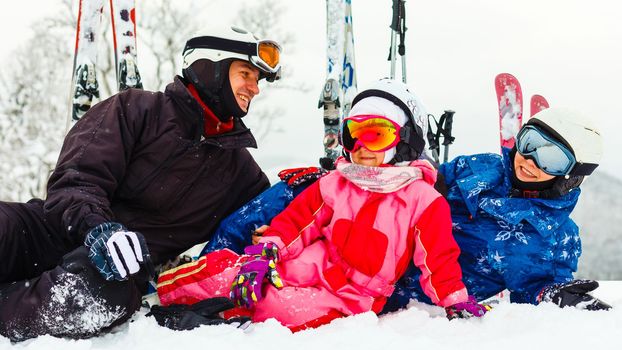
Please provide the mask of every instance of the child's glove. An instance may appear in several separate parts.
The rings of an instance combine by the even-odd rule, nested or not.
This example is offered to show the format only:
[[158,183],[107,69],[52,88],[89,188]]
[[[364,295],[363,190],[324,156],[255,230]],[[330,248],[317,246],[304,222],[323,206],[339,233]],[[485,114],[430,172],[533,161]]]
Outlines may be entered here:
[[154,270],[145,239],[140,233],[128,231],[123,225],[113,222],[108,222],[99,225],[93,228],[87,233],[84,244],[89,250],[88,257],[101,275],[108,281],[116,280],[119,281],[126,280],[129,276],[138,274],[142,267],[142,273],[139,277],[148,280],[152,278],[154,274]]
[[329,172],[323,168],[313,167],[303,167],[299,168],[285,169],[278,173],[279,178],[289,186],[292,187],[296,187],[303,184],[310,183],[315,181],[327,173]]
[[552,302],[562,308],[568,306],[574,306],[580,309],[595,311],[598,310],[608,310],[612,307],[599,299],[593,297],[587,293],[596,289],[599,285],[597,281],[589,280],[575,280],[567,283],[552,285],[544,288],[538,298],[538,302]]
[[231,288],[230,297],[236,305],[251,308],[263,297],[261,289],[265,278],[277,288],[282,288],[283,284],[279,275],[276,269],[276,263],[278,260],[278,247],[271,241],[266,243],[253,245],[245,248],[245,253],[250,255],[250,259],[242,265],[232,284]]
[[447,318],[450,320],[457,318],[462,318],[481,317],[493,308],[486,304],[478,304],[476,300],[473,296],[469,296],[467,301],[455,304],[445,308]]
[[247,327],[250,323],[250,318],[246,317],[237,317],[229,319],[222,318],[219,313],[234,307],[232,301],[224,297],[217,297],[200,301],[192,305],[173,304],[168,306],[154,305],[146,316],[153,316],[159,325],[165,327],[175,330],[190,330],[202,325],[230,324],[243,329]]

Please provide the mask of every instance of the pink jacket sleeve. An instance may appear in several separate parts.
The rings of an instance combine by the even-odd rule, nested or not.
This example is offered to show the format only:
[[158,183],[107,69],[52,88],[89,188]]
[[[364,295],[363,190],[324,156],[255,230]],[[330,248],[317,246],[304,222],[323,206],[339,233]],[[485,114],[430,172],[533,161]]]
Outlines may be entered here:
[[321,229],[329,223],[334,211],[326,205],[322,198],[320,190],[320,181],[316,181],[292,201],[285,210],[273,218],[269,228],[260,240],[260,242],[270,241],[278,245],[280,250],[280,258],[283,260],[288,260],[297,256],[301,253],[305,246],[310,244],[322,236]]
[[449,205],[443,197],[438,197],[424,212],[415,227],[415,244],[414,263],[422,272],[420,282],[424,291],[435,304],[445,307],[467,300],[468,296],[467,291],[462,281],[462,273],[458,261],[460,250],[453,237],[452,230],[452,224]]

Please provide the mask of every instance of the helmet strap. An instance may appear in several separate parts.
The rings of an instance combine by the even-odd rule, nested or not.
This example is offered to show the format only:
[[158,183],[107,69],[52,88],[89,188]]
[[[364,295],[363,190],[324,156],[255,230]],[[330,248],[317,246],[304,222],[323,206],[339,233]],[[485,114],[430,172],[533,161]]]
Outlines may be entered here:
[[[236,99],[228,77],[228,75],[224,82],[223,87],[220,94],[221,99],[223,102],[223,106],[230,116],[232,116],[236,118],[240,118],[244,117],[247,113],[239,107],[238,103]],[[247,109],[247,111],[250,107],[250,101]]]
[[[239,106],[232,91],[229,79],[229,71],[231,63],[234,59],[227,59],[219,62],[214,62],[207,60],[198,61],[189,67],[183,70],[184,77],[190,81],[195,87],[204,103],[208,105],[221,122],[228,122],[232,116],[238,118],[245,116],[246,114]],[[196,64],[203,65],[199,68],[193,66],[198,65]]]
[[[209,105],[213,105],[221,103],[220,98],[217,94],[213,92],[221,89],[221,87],[215,88],[211,91],[195,72],[192,67],[187,67],[183,72],[185,77],[194,85],[198,92],[200,97],[205,103]],[[221,73],[215,73],[219,75]]]
[[510,197],[537,198],[544,199],[553,199],[558,198],[572,191],[573,189],[578,188],[583,180],[584,176],[566,175],[568,176],[557,176],[550,180],[539,182],[523,182],[516,177],[514,166],[514,158],[517,151],[515,146],[510,152],[510,161],[511,173],[510,180],[512,185]]

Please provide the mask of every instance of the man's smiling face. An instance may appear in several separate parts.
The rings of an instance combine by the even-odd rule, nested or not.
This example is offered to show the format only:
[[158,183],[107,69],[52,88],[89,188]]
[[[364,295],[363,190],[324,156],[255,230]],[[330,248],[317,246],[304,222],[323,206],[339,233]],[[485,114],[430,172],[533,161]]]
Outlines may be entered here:
[[251,101],[255,95],[259,94],[258,79],[259,81],[259,70],[246,61],[235,60],[231,63],[229,71],[229,79],[232,91],[236,101],[241,109],[245,112],[248,112],[248,108]]

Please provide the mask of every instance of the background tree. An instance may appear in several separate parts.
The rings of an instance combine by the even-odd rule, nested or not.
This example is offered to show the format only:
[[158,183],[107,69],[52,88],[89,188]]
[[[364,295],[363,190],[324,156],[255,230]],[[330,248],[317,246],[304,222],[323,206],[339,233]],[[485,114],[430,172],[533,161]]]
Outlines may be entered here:
[[[0,200],[24,201],[30,198],[44,196],[47,179],[55,165],[65,132],[70,103],[71,76],[77,15],[77,2],[70,0],[58,0],[59,10],[34,24],[34,35],[13,53],[0,70],[0,147]],[[254,32],[259,36],[274,38],[290,49],[295,38],[281,24],[281,19],[286,10],[285,5],[278,0],[268,1],[262,0],[245,2],[239,11],[229,12],[221,11],[225,4],[230,8],[230,2],[219,0],[206,1],[188,0],[137,0],[138,63],[145,88],[149,90],[162,90],[180,70],[182,49],[187,39],[207,23],[211,26],[237,24]],[[103,100],[116,92],[116,80],[111,26],[108,6],[104,6],[100,34],[97,73],[100,84],[100,95]],[[273,120],[284,113],[281,108],[262,107],[260,103],[253,107],[253,117],[245,119],[260,139],[274,131]],[[292,81],[287,88],[297,88],[290,75],[282,79],[276,86]],[[264,99],[270,94],[266,88],[258,98]]]

